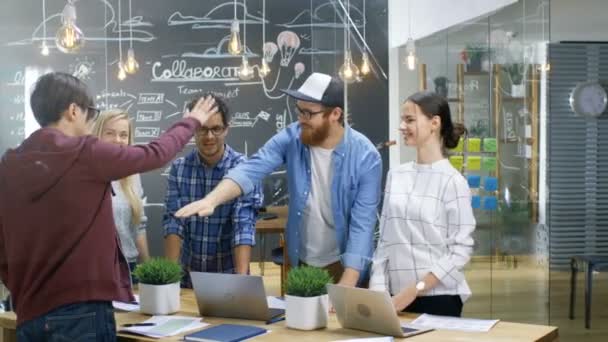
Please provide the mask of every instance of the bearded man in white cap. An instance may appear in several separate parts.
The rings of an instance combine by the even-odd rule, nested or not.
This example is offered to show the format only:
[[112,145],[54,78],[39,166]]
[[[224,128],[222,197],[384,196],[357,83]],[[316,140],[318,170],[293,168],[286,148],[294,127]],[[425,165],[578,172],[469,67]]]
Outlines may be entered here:
[[287,168],[288,186],[290,199],[286,238],[290,266],[309,265],[327,269],[336,282],[345,286],[355,286],[360,283],[371,261],[373,245],[373,236],[380,195],[382,164],[380,155],[369,139],[344,122],[344,86],[340,80],[321,73],[312,73],[298,90],[281,90],[295,100],[299,120],[275,135],[251,158],[232,169],[211,193],[202,199],[187,205],[175,213],[179,218],[195,215],[210,216],[218,205],[254,190],[254,185],[275,170],[285,164]]

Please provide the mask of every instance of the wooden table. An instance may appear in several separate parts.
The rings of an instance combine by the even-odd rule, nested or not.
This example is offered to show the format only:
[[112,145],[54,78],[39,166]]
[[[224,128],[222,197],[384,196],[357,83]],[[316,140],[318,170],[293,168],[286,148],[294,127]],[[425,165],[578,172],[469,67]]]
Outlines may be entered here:
[[[504,322],[499,322],[489,333],[473,333],[439,330],[412,337],[406,341],[473,341],[513,342],[534,341],[557,341],[558,331],[557,327]],[[338,323],[335,314],[330,314],[328,328],[312,331],[299,331],[286,328],[284,321],[265,326],[264,322],[234,319],[208,317],[204,318],[204,322],[213,324],[228,323],[260,326],[271,330],[271,332],[254,338],[260,341],[308,341],[312,342],[329,341],[354,338],[379,337],[376,334],[341,328]],[[14,313],[0,314],[0,327],[2,331],[3,342],[15,342],[16,317]],[[181,290],[181,311],[177,314],[187,316],[198,316],[197,306],[192,290]],[[137,313],[126,313],[122,312],[115,315],[117,325],[140,322],[150,317]],[[127,334],[119,334],[119,341],[160,341]],[[412,320],[416,315],[406,314],[401,317],[404,322]],[[183,336],[175,336],[162,341],[180,341]]]
[[[287,223],[288,213],[288,206],[277,206],[275,207],[267,207],[267,213],[277,214],[277,218],[265,220],[266,219],[261,219],[256,222],[256,233],[259,234],[259,256],[260,260],[259,265],[262,277],[264,274],[264,266],[266,246],[265,241],[265,234],[283,234]],[[283,236],[281,236],[281,240],[283,241]]]
[[288,206],[278,206],[274,207],[267,207],[267,212],[275,214],[279,217],[267,220],[261,219],[256,222],[256,232],[263,234],[278,233],[283,233],[287,222],[288,214]]

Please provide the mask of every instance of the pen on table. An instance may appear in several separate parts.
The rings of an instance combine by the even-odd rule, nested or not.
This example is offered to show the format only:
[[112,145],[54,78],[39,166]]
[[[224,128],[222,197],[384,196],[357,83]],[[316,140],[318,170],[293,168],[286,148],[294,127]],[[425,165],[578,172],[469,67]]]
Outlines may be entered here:
[[129,324],[124,324],[123,327],[135,327],[148,326],[152,326],[157,325],[154,323],[133,323]]
[[279,316],[281,317],[276,317],[271,319],[267,321],[266,320],[266,324],[270,324],[275,323],[280,321],[285,320],[285,316]]

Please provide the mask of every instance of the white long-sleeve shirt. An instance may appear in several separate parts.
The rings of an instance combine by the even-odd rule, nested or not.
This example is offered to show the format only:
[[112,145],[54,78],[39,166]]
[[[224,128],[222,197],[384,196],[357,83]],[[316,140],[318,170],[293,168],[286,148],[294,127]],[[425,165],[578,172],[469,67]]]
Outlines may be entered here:
[[385,195],[380,226],[380,239],[373,259],[370,289],[389,292],[394,295],[409,286],[413,286],[431,271],[441,281],[437,286],[423,294],[427,296],[438,295],[460,295],[464,302],[472,294],[464,276],[463,269],[470,259],[474,243],[472,236],[476,223],[472,210],[470,189],[464,177],[446,159],[430,164],[407,163],[390,170],[387,177]]

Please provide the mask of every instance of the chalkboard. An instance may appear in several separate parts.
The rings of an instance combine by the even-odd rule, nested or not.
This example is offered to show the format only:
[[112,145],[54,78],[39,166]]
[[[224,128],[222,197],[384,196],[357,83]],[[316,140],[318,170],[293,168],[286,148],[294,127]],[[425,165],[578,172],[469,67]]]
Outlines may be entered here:
[[[230,129],[226,143],[249,156],[259,149],[272,135],[297,119],[293,109],[293,101],[280,93],[279,89],[299,86],[311,72],[316,71],[336,75],[343,59],[343,2],[326,0],[266,0],[265,20],[262,0],[240,0],[237,5],[242,40],[246,34],[249,63],[258,66],[266,57],[272,70],[266,78],[255,77],[249,81],[242,81],[237,77],[241,58],[227,54],[227,42],[234,13],[234,2],[227,0],[132,0],[129,14],[129,0],[80,0],[75,3],[78,15],[77,23],[86,37],[85,46],[76,54],[64,54],[55,49],[54,40],[65,1],[39,0],[4,0],[0,6],[1,19],[0,108],[1,112],[0,151],[19,145],[27,132],[29,92],[28,86],[40,74],[48,70],[71,72],[89,85],[99,108],[125,108],[135,121],[135,143],[145,143],[156,137],[181,117],[186,103],[197,93],[212,92],[225,97],[231,113]],[[375,60],[372,74],[349,86],[350,114],[354,127],[369,137],[374,144],[388,140],[387,21],[387,0],[365,0],[365,21],[363,15],[363,0],[351,0],[350,14],[359,34],[365,34]],[[161,224],[168,166],[141,176],[147,199],[146,211],[150,224],[149,234],[153,255],[162,253],[162,233]],[[140,66],[138,73],[122,81],[117,80],[120,36],[123,58],[132,44]],[[279,172],[266,181],[266,204],[286,203],[287,197],[284,175]],[[351,29],[353,54],[356,62],[360,63],[362,42],[356,31]],[[40,46],[44,40],[51,49],[50,56],[40,55]],[[272,42],[277,46],[276,54],[270,47],[264,57],[263,42]],[[382,153],[386,171],[388,153]],[[192,142],[182,154],[195,147]],[[242,18],[246,8],[246,26]]]

